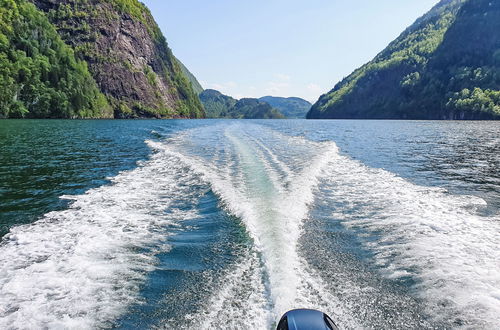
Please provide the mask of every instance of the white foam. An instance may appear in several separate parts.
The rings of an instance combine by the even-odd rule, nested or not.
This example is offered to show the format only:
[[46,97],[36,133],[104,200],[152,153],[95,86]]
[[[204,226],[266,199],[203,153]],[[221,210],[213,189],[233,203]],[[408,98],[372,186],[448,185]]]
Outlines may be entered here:
[[340,154],[334,142],[315,143],[301,137],[291,138],[257,125],[234,124],[205,127],[186,131],[165,142],[147,142],[157,152],[138,168],[118,175],[110,185],[92,190],[82,196],[68,197],[75,201],[67,211],[50,213],[33,225],[14,228],[0,248],[0,328],[95,328],[112,326],[111,322],[125,312],[128,305],[137,303],[139,286],[155,265],[157,252],[168,250],[166,226],[197,217],[197,211],[177,208],[173,202],[179,200],[195,205],[200,196],[193,187],[207,183],[218,196],[227,211],[240,218],[253,242],[253,246],[233,268],[227,269],[222,284],[199,314],[185,314],[185,328],[269,328],[282,313],[293,308],[317,308],[329,313],[345,328],[362,328],[344,301],[335,297],[314,269],[300,257],[298,242],[319,185],[328,185],[327,195],[322,198],[336,207],[333,217],[367,237],[366,248],[374,252],[376,261],[385,277],[395,279],[410,276],[418,281],[415,291],[428,302],[430,315],[444,319],[458,318],[458,313],[473,326],[492,328],[499,323],[499,251],[496,240],[499,236],[499,218],[478,216],[473,209],[485,201],[469,196],[453,196],[442,189],[417,186],[386,171],[367,167]]
[[[183,141],[178,146],[170,145],[162,147],[181,159],[203,177],[220,197],[228,211],[241,218],[262,257],[272,308],[271,319],[279,316],[283,311],[297,307],[318,307],[335,315],[345,328],[359,328],[354,315],[350,315],[348,306],[343,306],[325,287],[324,283],[298,254],[297,242],[302,233],[302,225],[315,198],[315,188],[319,182],[330,181],[330,204],[340,205],[334,216],[348,227],[361,228],[360,236],[369,236],[365,247],[375,252],[375,260],[387,278],[394,279],[410,276],[419,282],[413,290],[428,302],[428,313],[438,321],[461,323],[491,328],[498,323],[499,307],[499,251],[495,240],[499,235],[498,218],[482,217],[475,213],[476,206],[485,205],[484,200],[470,196],[453,196],[443,189],[417,186],[384,170],[369,168],[347,157],[340,155],[334,143],[315,143],[300,137],[292,138],[260,127],[235,125],[221,129],[221,145],[232,145],[229,152],[238,154],[230,169],[210,166],[206,159],[184,154]],[[279,178],[292,184],[280,186]],[[229,297],[214,295],[219,302]],[[226,173],[238,173],[235,179]],[[272,149],[265,147],[275,142]]]
[[260,264],[260,259],[255,251],[249,251],[249,253],[242,257],[240,263],[226,275],[216,294],[209,301],[204,312],[186,316],[187,319],[191,318],[195,322],[189,322],[185,329],[215,329],[219,328],[236,329],[246,326],[250,326],[256,329],[266,329],[270,323],[274,321],[265,287],[263,270]]
[[[294,308],[324,306],[336,307],[336,314],[342,314],[342,306],[333,303],[334,299],[325,292],[319,279],[314,277],[304,261],[298,255],[297,244],[302,232],[302,225],[308,214],[309,206],[314,200],[313,189],[318,183],[317,177],[332,157],[338,153],[337,147],[332,143],[305,143],[303,139],[289,139],[284,142],[290,144],[295,143],[305,151],[309,150],[310,156],[300,171],[284,170],[278,156],[269,149],[265,150],[267,157],[261,152],[262,146],[246,135],[252,133],[248,127],[231,126],[224,129],[219,138],[225,140],[221,144],[233,146],[229,152],[236,152],[238,156],[231,166],[235,166],[238,173],[238,180],[227,175],[235,172],[235,169],[214,168],[207,160],[196,155],[186,155],[185,143],[194,143],[191,137],[186,142],[179,140],[162,144],[154,142],[154,147],[182,160],[203,178],[220,198],[228,211],[241,219],[254,243],[255,248],[261,256],[263,270],[268,282],[267,286],[257,285],[261,288],[267,287],[272,310],[262,312],[262,304],[253,305],[252,309],[247,311],[248,315],[264,315],[262,317],[239,324],[261,328],[262,322],[268,322],[267,327],[283,313]],[[214,300],[227,307],[227,299],[237,299],[227,297],[223,291],[214,294]],[[224,322],[229,322],[233,319],[242,322],[240,309],[232,314],[227,311],[228,317]],[[285,188],[275,179],[284,173],[288,174],[285,180],[291,183]],[[239,276],[232,275],[226,280],[230,283]],[[220,312],[208,313],[219,320]],[[216,320],[208,318],[208,325]],[[258,134],[267,134],[261,130]],[[329,303],[323,299],[330,299]],[[289,145],[292,150],[295,146]]]
[[486,205],[484,200],[471,196],[459,196],[450,194],[444,189],[419,186],[411,183],[384,170],[369,168],[338,153],[323,173],[330,182],[328,199],[338,207],[332,217],[341,220],[346,227],[360,229],[371,237],[365,246],[375,252],[376,263],[385,269],[385,275],[391,278],[411,276],[418,281],[416,288],[418,294],[428,302],[428,313],[440,321],[463,323],[470,326],[495,329],[500,323],[500,250],[498,244],[500,233],[500,219],[495,216],[491,217],[481,216],[476,212],[477,207]]
[[86,329],[110,326],[111,322],[124,312],[129,304],[137,302],[137,292],[147,273],[154,269],[156,260],[154,254],[168,250],[166,227],[171,224],[198,216],[194,210],[180,210],[171,205],[176,200],[193,201],[197,198],[189,187],[197,184],[197,179],[180,166],[176,160],[156,154],[137,169],[122,173],[112,180],[112,184],[91,190],[81,196],[66,196],[74,201],[68,210],[50,213],[34,224],[13,228],[0,247],[0,328],[53,328]]
[[274,152],[261,141],[255,138],[251,138],[263,151],[270,159],[273,164],[277,167],[279,171],[283,174],[280,179],[284,182],[281,183],[285,188],[289,182],[290,183],[288,180],[292,179],[295,176],[288,166],[285,162],[279,159],[275,152]]

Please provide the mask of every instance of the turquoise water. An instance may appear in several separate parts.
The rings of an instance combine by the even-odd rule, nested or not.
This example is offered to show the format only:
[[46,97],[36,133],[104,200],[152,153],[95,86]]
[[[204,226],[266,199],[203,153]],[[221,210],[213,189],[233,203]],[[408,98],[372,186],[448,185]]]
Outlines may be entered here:
[[495,122],[360,121],[257,121],[180,120],[176,121],[0,121],[0,237],[0,327],[5,328],[33,327],[38,328],[204,328],[209,329],[246,328],[269,329],[285,310],[301,307],[319,308],[330,314],[342,328],[497,328],[500,321],[500,253],[498,248],[500,193],[500,126]]

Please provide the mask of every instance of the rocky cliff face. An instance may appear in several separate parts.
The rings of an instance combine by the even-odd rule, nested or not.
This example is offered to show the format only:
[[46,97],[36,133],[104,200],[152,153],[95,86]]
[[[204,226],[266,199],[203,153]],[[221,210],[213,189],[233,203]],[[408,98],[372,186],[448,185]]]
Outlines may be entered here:
[[181,65],[173,55],[165,39],[147,8],[136,0],[112,0],[108,1],[90,0],[31,0],[39,9],[45,12],[50,20],[56,27],[63,40],[75,50],[76,57],[85,60],[88,64],[89,70],[114,109],[116,118],[152,117],[165,118],[199,118],[204,116],[204,110],[190,83],[183,73]]

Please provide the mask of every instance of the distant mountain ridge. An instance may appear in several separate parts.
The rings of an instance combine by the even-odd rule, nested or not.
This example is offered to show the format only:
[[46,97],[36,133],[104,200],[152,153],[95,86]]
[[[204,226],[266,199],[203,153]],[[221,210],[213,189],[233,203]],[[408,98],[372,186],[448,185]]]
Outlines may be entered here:
[[439,3],[429,12],[420,18],[385,49],[370,62],[355,71],[349,76],[335,86],[333,90],[321,97],[308,114],[308,118],[434,119],[500,119],[500,14],[500,1],[482,0],[444,0]]
[[209,89],[204,91],[200,94],[200,98],[205,107],[206,113],[208,118],[248,119],[282,119],[286,117],[267,103],[253,98],[245,98],[238,100],[223,94],[215,90]]
[[305,118],[307,113],[311,109],[312,105],[311,103],[303,99],[296,97],[289,97],[287,98],[281,97],[266,96],[258,99],[268,103],[273,107],[279,110],[286,118],[295,119],[301,119]]
[[207,118],[225,118],[229,116],[229,112],[235,105],[239,101],[231,97],[223,94],[218,91],[212,89],[208,89],[203,91],[200,95],[200,99],[204,106],[206,112]]

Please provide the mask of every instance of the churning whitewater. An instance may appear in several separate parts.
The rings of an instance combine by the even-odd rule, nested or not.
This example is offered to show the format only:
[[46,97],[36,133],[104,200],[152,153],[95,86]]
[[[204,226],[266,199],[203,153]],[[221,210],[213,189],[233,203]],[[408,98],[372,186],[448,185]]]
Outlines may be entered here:
[[[285,311],[295,308],[316,308],[330,314],[342,328],[497,328],[500,323],[500,252],[497,242],[500,226],[498,215],[480,212],[486,202],[478,197],[453,194],[442,188],[417,185],[388,171],[369,167],[341,152],[333,141],[315,142],[300,136],[289,136],[266,125],[235,122],[218,123],[189,129],[168,137],[159,129],[154,133],[160,138],[146,141],[153,152],[148,160],[139,163],[136,169],[120,173],[107,185],[90,190],[79,196],[61,196],[74,201],[67,210],[48,213],[34,224],[15,227],[0,244],[0,327],[4,329],[27,328],[93,328],[126,327],[118,321],[130,314],[133,306],[149,304],[144,292],[154,271],[164,267],[161,260],[168,260],[175,245],[176,230],[185,224],[187,233],[205,221],[201,204],[213,194],[218,210],[228,215],[233,223],[243,229],[243,237],[229,237],[244,242],[234,253],[234,258],[219,269],[215,280],[199,281],[181,290],[160,292],[163,300],[179,302],[184,299],[198,300],[175,315],[164,315],[152,328],[173,328],[230,329],[241,328],[270,329]],[[203,288],[204,294],[193,298],[194,286]],[[179,283],[188,283],[188,273],[181,271]],[[191,273],[203,277],[207,270],[196,270]],[[232,251],[220,251],[221,256]]]

